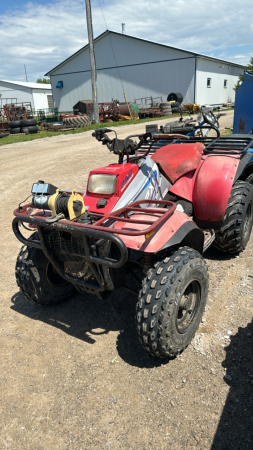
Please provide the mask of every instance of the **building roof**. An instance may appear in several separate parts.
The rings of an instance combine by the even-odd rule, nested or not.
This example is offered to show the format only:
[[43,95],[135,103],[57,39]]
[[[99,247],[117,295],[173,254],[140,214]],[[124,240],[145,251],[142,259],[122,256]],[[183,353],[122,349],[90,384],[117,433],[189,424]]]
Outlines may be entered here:
[[[241,68],[244,68],[244,66],[236,63],[225,60],[198,53],[183,49],[159,43],[145,39],[113,31],[109,30],[106,30],[106,31],[99,35],[98,37],[94,39],[94,43],[95,43],[106,36],[106,35],[111,34],[118,35],[137,40],[157,45],[170,49],[171,49],[187,53],[192,55],[195,57],[199,57],[213,61],[225,63],[234,66]],[[89,48],[89,44],[87,44],[79,50],[59,64],[44,75],[46,76],[50,76],[55,70],[59,68],[79,54],[85,50]]]
[[51,90],[51,84],[38,83],[26,82],[22,82],[7,80],[0,80],[0,82],[2,82],[16,85],[32,89],[46,89]]

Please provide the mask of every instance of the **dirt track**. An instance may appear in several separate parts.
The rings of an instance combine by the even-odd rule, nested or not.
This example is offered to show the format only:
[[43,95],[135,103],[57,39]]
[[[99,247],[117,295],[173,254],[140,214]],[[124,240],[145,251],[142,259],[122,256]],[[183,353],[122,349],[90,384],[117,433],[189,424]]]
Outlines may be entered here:
[[[180,357],[167,363],[151,358],[142,348],[138,341],[134,320],[136,298],[124,290],[113,293],[106,301],[77,294],[67,302],[56,307],[37,307],[31,304],[19,293],[14,276],[15,261],[20,247],[11,230],[12,210],[28,196],[33,182],[42,179],[62,188],[71,188],[84,191],[88,174],[91,169],[116,161],[116,156],[112,155],[91,137],[91,131],[83,134],[59,136],[0,147],[1,167],[0,187],[1,193],[1,294],[0,316],[1,320],[0,340],[1,348],[0,449],[20,450],[69,449],[73,450],[96,449],[173,449],[252,450],[253,446],[253,327],[252,322],[253,252],[253,237],[244,253],[238,257],[228,258],[211,248],[205,254],[210,274],[210,292],[206,314],[194,341]],[[144,124],[116,129],[119,137],[144,131]],[[232,126],[232,111],[219,121],[224,126]]]

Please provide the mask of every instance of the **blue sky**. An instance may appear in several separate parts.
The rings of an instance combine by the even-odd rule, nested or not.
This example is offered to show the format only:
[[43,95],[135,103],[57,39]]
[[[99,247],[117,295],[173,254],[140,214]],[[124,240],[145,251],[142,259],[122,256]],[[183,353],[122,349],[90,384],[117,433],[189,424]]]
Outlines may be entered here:
[[[106,27],[112,30],[121,32],[121,23],[125,22],[127,34],[212,56],[241,64],[247,64],[253,54],[253,39],[252,0],[232,0],[212,0],[212,2],[196,2],[196,0],[179,0],[172,2],[165,0],[126,0],[102,0],[105,23],[98,0],[91,0],[94,32],[95,37],[105,31]],[[87,43],[87,33],[85,7],[85,0],[39,0],[33,1],[1,0],[0,5],[0,79],[25,81],[24,64],[26,65],[29,81],[35,81]]]
[[48,5],[46,4],[55,3],[51,1],[53,0],[45,0],[27,1],[10,0],[6,1],[2,0],[0,3],[0,15],[10,11],[19,10],[19,11],[24,9],[26,4],[31,3],[29,4],[35,3],[33,4],[46,5],[44,6]]

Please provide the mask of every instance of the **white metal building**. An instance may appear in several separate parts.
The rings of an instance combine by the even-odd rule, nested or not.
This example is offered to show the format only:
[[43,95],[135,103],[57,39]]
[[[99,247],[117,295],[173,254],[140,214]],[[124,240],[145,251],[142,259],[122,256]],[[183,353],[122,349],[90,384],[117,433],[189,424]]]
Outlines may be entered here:
[[6,103],[18,103],[23,102],[27,103],[30,102],[33,110],[36,111],[40,109],[51,108],[53,107],[53,102],[51,84],[22,82],[0,80],[0,105],[4,105]]
[[[239,73],[243,71],[243,66],[215,58],[142,39],[108,30],[94,40],[97,74],[97,92],[98,102],[108,102],[114,99],[124,102],[123,87],[128,101],[143,97],[162,97],[165,102],[169,93],[180,92],[184,98],[183,102],[194,102],[202,104],[220,104],[234,101],[235,94],[233,87],[237,82]],[[87,45],[50,71],[45,76],[50,76],[55,108],[56,107],[61,111],[72,111],[74,105],[80,100],[92,99],[89,46]]]

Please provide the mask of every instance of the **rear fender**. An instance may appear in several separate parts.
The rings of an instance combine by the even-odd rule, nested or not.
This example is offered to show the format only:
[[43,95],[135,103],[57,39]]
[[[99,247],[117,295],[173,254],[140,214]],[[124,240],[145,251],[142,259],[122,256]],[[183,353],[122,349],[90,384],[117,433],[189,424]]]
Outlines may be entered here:
[[208,155],[197,174],[193,190],[193,203],[196,223],[201,227],[209,229],[214,228],[219,228],[224,216],[227,206],[232,187],[234,183],[237,170],[240,161],[237,157],[222,155]]
[[[120,239],[124,242],[127,247],[141,251],[155,254],[159,251],[179,244],[188,245],[195,249],[201,253],[203,252],[204,234],[190,218],[186,214],[176,210],[173,214],[167,221],[156,228],[154,233],[150,237],[146,238],[145,235],[137,236],[119,235]],[[115,224],[114,229],[118,228],[132,230],[143,229],[143,225],[134,223],[130,228],[129,222],[127,225],[122,222]],[[138,219],[138,213],[133,216]],[[150,215],[147,215],[146,219],[150,219]],[[140,218],[141,219],[145,218],[144,217],[143,213]]]
[[247,155],[240,161],[236,175],[236,179],[242,180],[245,181],[249,175],[251,175],[253,172],[253,151],[251,152],[247,152]]

